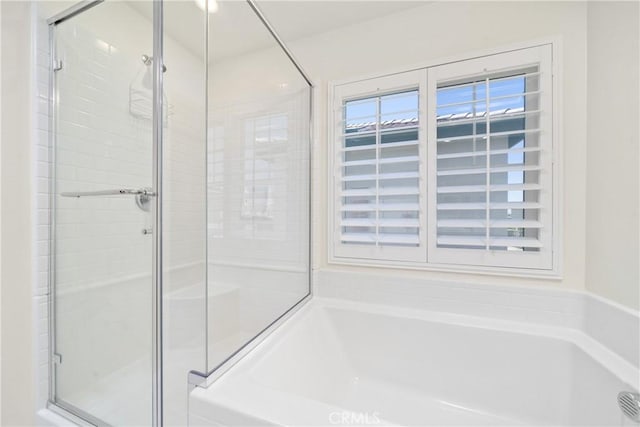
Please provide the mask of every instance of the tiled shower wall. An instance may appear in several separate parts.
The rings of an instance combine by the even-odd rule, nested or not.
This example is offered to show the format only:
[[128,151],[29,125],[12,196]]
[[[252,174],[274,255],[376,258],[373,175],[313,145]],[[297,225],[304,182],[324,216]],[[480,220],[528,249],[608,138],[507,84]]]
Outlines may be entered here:
[[[181,324],[180,337],[167,335],[165,361],[175,371],[167,376],[180,383],[166,385],[180,390],[179,401],[167,402],[177,421],[186,414],[186,371],[204,367],[205,302],[196,300],[200,289],[204,292],[205,211],[204,206],[206,146],[204,136],[204,64],[201,60],[167,37],[165,41],[166,64],[170,70],[165,77],[166,99],[171,106],[165,129],[165,274],[166,301],[170,301],[172,292],[194,285],[195,304],[190,304],[189,325]],[[88,74],[75,76],[68,91],[83,94],[83,99],[65,112],[66,129],[77,129],[76,141],[59,159],[66,157],[76,164],[85,164],[86,168],[66,168],[59,164],[58,177],[64,179],[57,191],[85,191],[94,189],[151,186],[151,123],[143,119],[131,117],[127,108],[120,116],[111,116],[110,123],[93,122],[84,114],[107,103],[129,106],[129,87],[144,69],[142,62],[118,63],[113,52],[120,48],[79,29],[73,33],[78,39],[78,58],[95,60]],[[151,290],[151,236],[143,236],[140,229],[149,228],[151,217],[135,207],[133,197],[114,199],[70,199],[66,202],[88,208],[83,215],[78,208],[66,217],[67,224],[61,226],[68,239],[58,253],[58,267],[63,269],[65,262],[64,245],[74,250],[66,255],[72,265],[85,264],[86,271],[70,271],[66,280],[58,278],[58,290],[68,290],[70,298],[79,297],[71,304],[77,311],[78,326],[106,304],[116,306],[134,324],[142,321],[141,333],[150,332],[150,305],[146,296]],[[37,315],[38,382],[37,407],[45,407],[48,391],[48,326],[47,317],[49,234],[49,86],[49,40],[46,19],[50,14],[33,5],[33,24],[35,28],[33,91],[33,136],[35,180],[36,232],[34,303]],[[106,355],[105,361],[90,360],[75,369],[102,369],[104,374],[127,361]],[[126,345],[128,351],[138,346],[138,352],[150,352],[150,333]],[[139,32],[142,27],[151,30],[151,24],[133,10],[124,11]],[[165,318],[168,331],[177,331],[169,326],[177,320],[170,309]],[[129,234],[140,245],[133,245],[124,238],[114,238],[118,233]],[[68,57],[65,72],[74,73],[73,59]],[[130,280],[137,277],[139,290],[131,293]],[[84,292],[89,284],[102,289],[93,294]],[[111,138],[114,144],[104,144],[104,137]],[[75,124],[93,125],[84,130]],[[83,274],[89,274],[91,283],[83,279]],[[190,340],[184,337],[185,330],[192,335]],[[114,27],[113,32],[122,32],[124,28]],[[137,137],[130,132],[133,124]],[[100,65],[99,57],[108,62]],[[129,8],[120,2],[117,7]]]
[[[63,67],[56,75],[58,98],[56,133],[56,287],[59,293],[84,292],[89,287],[107,286],[111,283],[137,277],[149,279],[151,268],[151,235],[143,235],[140,230],[151,227],[152,214],[138,209],[133,196],[72,198],[60,196],[63,192],[68,192],[150,187],[152,178],[152,117],[136,117],[129,111],[133,106],[129,98],[129,88],[139,84],[136,80],[149,69],[130,51],[150,49],[150,35],[132,40],[130,50],[113,43],[103,31],[93,31],[82,14],[57,26],[56,34],[57,46],[56,59],[62,61]],[[85,13],[92,18],[100,11],[99,6]],[[149,97],[143,100],[151,110],[151,91],[147,90]]]

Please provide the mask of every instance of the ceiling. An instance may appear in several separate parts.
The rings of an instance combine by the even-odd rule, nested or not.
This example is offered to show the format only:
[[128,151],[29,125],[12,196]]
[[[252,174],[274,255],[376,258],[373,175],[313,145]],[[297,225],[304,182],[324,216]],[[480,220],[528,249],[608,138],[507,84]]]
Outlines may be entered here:
[[376,1],[371,0],[331,1],[323,0],[291,1],[257,0],[258,5],[268,20],[284,40],[294,40],[326,32],[330,30],[381,17],[407,9],[422,6],[428,2],[424,1],[406,1],[398,0]]
[[[334,29],[385,16],[399,11],[424,5],[428,1],[415,1],[393,0],[382,1],[362,0],[337,1],[321,0],[300,0],[292,1],[270,0],[258,0],[257,3],[267,19],[284,41],[290,41],[326,32]],[[211,15],[209,58],[217,60],[241,54],[273,45],[273,40],[263,25],[244,1],[218,0],[218,11]],[[165,33],[200,58],[204,49],[204,14],[194,0],[170,0],[164,2]],[[145,6],[143,2],[130,0],[129,4],[140,13],[151,20],[151,8]]]

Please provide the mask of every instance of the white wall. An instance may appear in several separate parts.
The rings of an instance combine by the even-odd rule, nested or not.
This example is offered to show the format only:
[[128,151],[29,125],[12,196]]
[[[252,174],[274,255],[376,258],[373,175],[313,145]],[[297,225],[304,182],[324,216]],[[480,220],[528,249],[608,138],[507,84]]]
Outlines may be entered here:
[[586,208],[587,216],[586,289],[636,310],[640,309],[639,191],[640,171],[639,127],[640,107],[639,65],[640,61],[639,2],[589,2],[587,13],[588,61],[587,65],[588,115],[587,162],[587,193]]
[[[316,133],[314,156],[316,160],[314,175],[314,216],[315,268],[345,271],[366,271],[400,276],[487,283],[520,284],[542,284],[573,289],[583,289],[585,277],[585,238],[586,106],[586,4],[582,2],[438,2],[300,40],[289,41],[290,48],[317,85],[314,126]],[[561,56],[563,67],[561,86],[563,103],[561,114],[563,118],[561,140],[563,183],[562,188],[564,220],[561,224],[564,253],[562,280],[542,280],[434,272],[397,270],[329,265],[327,261],[327,225],[326,218],[327,176],[327,123],[326,118],[327,81],[343,80],[405,69],[422,63],[464,54],[472,55],[487,48],[539,40],[539,38],[558,37],[562,40]]]
[[0,310],[2,318],[1,344],[3,352],[1,358],[2,381],[1,388],[2,425],[33,425],[35,409],[33,403],[33,364],[34,356],[31,288],[32,272],[31,216],[32,208],[32,195],[30,85],[30,44],[32,40],[30,32],[30,5],[25,2],[1,2],[2,20],[0,27],[2,32],[2,86],[1,171],[2,221],[0,225],[2,264],[2,306]]
[[[588,290],[633,308],[638,308],[638,169],[633,167],[638,158],[637,140],[632,140],[634,117],[638,117],[636,90],[638,78],[638,37],[628,35],[637,33],[637,2],[529,2],[435,2],[370,21],[359,23],[301,39],[285,40],[315,84],[314,211],[314,269],[355,272],[372,272],[403,277],[499,284],[547,285],[565,289]],[[329,264],[327,257],[327,83],[333,80],[346,80],[398,71],[430,62],[467,54],[472,55],[487,49],[534,41],[548,38],[559,39],[560,117],[560,164],[562,218],[561,223],[562,279],[556,280],[356,267]],[[261,51],[227,59],[218,72],[233,75],[252,63],[263,64],[269,52]],[[236,93],[251,90],[259,81],[245,79],[244,87],[230,84],[225,91]],[[623,114],[618,113],[618,99],[623,96]],[[622,191],[605,191],[605,187],[614,185]],[[611,204],[620,206],[614,212],[608,208]],[[604,121],[589,119],[598,116],[608,118]],[[620,150],[609,150],[614,143]],[[602,126],[603,121],[616,124]],[[267,73],[264,80],[274,77]],[[273,17],[276,22],[285,18]],[[602,144],[603,139],[614,141]]]

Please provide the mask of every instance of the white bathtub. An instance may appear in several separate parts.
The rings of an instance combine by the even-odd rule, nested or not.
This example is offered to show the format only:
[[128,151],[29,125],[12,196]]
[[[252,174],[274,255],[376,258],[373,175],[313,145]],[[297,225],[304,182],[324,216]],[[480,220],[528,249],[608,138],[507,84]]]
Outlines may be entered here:
[[542,327],[523,323],[403,309],[320,298],[313,298],[309,303],[207,389],[197,387],[190,396],[190,425],[222,425],[226,426],[277,425],[297,426],[330,425],[628,425],[617,408],[616,396],[619,391],[638,387],[638,370],[579,331],[563,328]]

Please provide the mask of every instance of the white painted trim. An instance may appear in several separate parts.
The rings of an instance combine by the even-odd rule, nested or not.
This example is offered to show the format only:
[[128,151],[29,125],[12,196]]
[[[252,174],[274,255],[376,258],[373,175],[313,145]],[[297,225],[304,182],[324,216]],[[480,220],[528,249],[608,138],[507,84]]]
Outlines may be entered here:
[[470,265],[457,265],[434,263],[416,263],[405,261],[392,261],[374,260],[351,258],[352,259],[335,257],[328,259],[328,267],[337,266],[350,266],[375,267],[393,270],[393,269],[415,271],[456,273],[467,274],[476,274],[486,276],[513,277],[514,278],[533,278],[554,281],[561,281],[564,277],[550,270],[484,266]]
[[562,73],[563,67],[561,51],[563,51],[563,44],[561,35],[550,39],[550,43],[552,51],[552,99],[552,109],[553,113],[552,124],[552,165],[553,219],[552,223],[553,271],[558,278],[562,278],[564,257],[563,253],[564,243],[563,226],[564,217],[563,213],[564,209],[564,169],[558,166],[562,164],[563,158],[563,96],[563,92],[560,88],[560,83],[563,77]]

